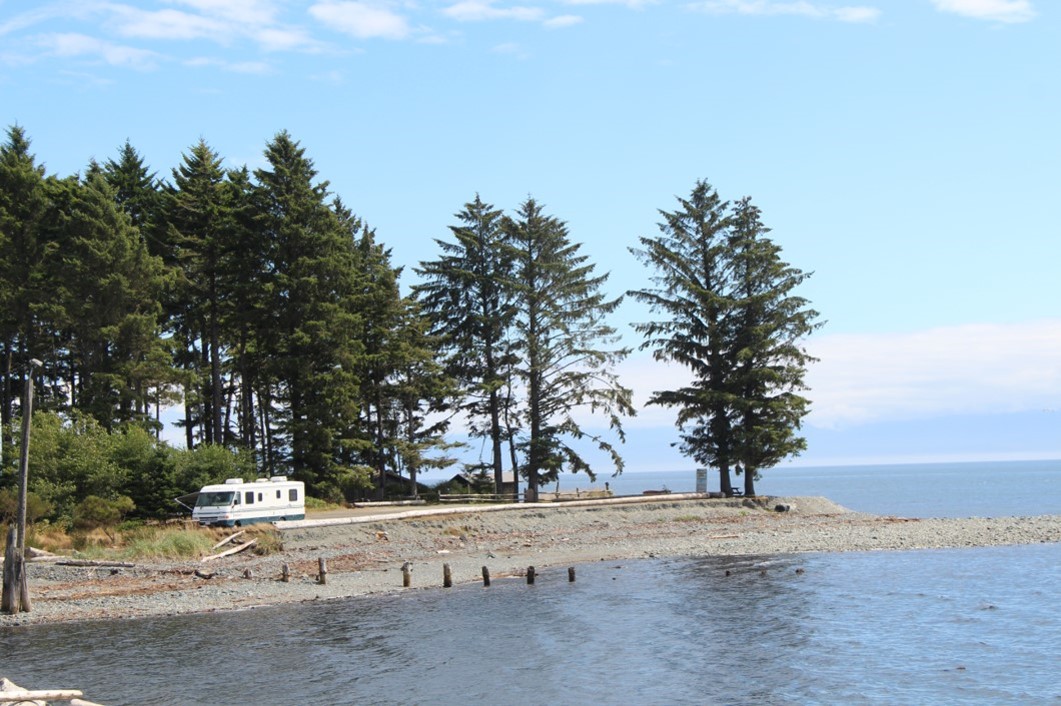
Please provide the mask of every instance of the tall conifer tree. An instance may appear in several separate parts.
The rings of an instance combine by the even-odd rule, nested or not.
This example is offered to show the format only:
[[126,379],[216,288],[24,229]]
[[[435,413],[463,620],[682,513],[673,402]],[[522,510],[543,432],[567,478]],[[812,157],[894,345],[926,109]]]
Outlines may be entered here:
[[271,471],[279,460],[285,460],[296,476],[321,489],[329,485],[342,428],[348,427],[356,380],[357,280],[353,250],[339,219],[326,202],[327,182],[315,183],[316,171],[304,150],[287,132],[280,132],[265,148],[268,166],[254,172],[258,183],[254,191],[257,236],[264,244],[263,271],[260,284],[265,301],[257,339],[271,382],[270,398],[263,403],[271,419],[266,430],[280,442],[271,444],[272,456],[266,459]]
[[23,128],[16,125],[7,129],[7,140],[0,148],[0,348],[0,432],[5,466],[12,462],[14,404],[24,386],[24,373],[28,359],[43,356],[36,348],[40,324],[35,312],[50,296],[51,283],[45,276],[48,247],[40,229],[47,207],[43,167],[36,164],[35,158],[30,152],[30,141]]
[[504,393],[515,361],[512,354],[511,323],[514,312],[512,278],[512,253],[505,245],[502,213],[476,196],[456,217],[459,224],[450,226],[453,242],[436,240],[442,254],[434,260],[420,263],[421,283],[414,288],[418,300],[433,323],[432,331],[440,337],[448,372],[458,381],[464,396],[462,408],[469,418],[471,436],[489,438],[491,453],[490,467],[494,476],[495,492],[501,493],[505,431],[503,420],[508,399]]
[[816,328],[817,313],[792,292],[808,275],[780,261],[778,247],[767,239],[757,210],[747,198],[732,208],[706,181],[697,181],[688,200],[679,198],[680,208],[673,212],[661,211],[660,236],[642,238],[632,254],[652,269],[653,287],[629,292],[662,318],[633,326],[646,338],[641,349],[651,349],[656,360],[674,362],[688,369],[693,376],[689,385],[654,392],[648,403],[676,408],[683,451],[699,463],[719,470],[721,492],[732,495],[731,470],[744,474],[746,494],[754,495],[754,480],[761,469],[803,449],[804,441],[794,434],[809,404],[797,393],[803,389],[804,366],[812,360],[802,347],[802,339]]
[[527,437],[523,445],[528,500],[537,500],[539,485],[555,479],[562,469],[594,476],[591,466],[571,442],[590,438],[599,449],[609,454],[617,474],[624,465],[614,445],[603,435],[587,433],[574,417],[578,410],[603,414],[621,442],[624,438],[620,416],[634,414],[630,390],[621,386],[612,368],[629,353],[625,348],[610,348],[619,341],[615,329],[605,320],[620,304],[622,298],[608,299],[602,290],[608,275],[593,275],[594,266],[579,251],[580,246],[570,241],[565,223],[547,214],[533,198],[526,199],[513,218],[506,219],[505,229],[514,264],[516,346],[521,359],[516,366],[526,394],[523,408]]
[[182,164],[173,170],[173,186],[167,193],[166,205],[167,237],[180,274],[173,299],[175,334],[183,349],[179,358],[191,375],[189,379],[190,388],[185,395],[186,414],[185,419],[188,447],[192,448],[195,442],[194,429],[197,422],[201,423],[205,443],[225,443],[222,366],[225,354],[222,332],[230,301],[225,280],[226,256],[231,256],[231,221],[226,202],[229,192],[225,189],[222,159],[201,139],[183,158]]

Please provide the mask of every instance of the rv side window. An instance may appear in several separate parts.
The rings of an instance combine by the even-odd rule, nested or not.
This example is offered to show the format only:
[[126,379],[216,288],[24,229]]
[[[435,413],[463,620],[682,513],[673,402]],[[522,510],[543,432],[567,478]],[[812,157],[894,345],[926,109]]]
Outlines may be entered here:
[[278,489],[276,492],[276,497],[277,499],[281,499],[281,491]]
[[245,500],[246,504],[254,504],[254,491],[245,491]]
[[298,498],[298,493],[297,489],[291,488],[293,489],[289,489],[289,501],[295,502]]
[[263,498],[262,493],[258,493],[258,501],[261,502]]

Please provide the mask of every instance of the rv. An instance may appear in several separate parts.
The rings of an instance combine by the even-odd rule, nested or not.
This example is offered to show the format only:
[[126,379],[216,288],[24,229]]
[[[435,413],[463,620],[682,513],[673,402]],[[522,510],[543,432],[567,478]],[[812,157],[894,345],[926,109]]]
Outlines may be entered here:
[[245,482],[239,478],[227,479],[223,484],[207,485],[200,490],[191,516],[202,525],[240,526],[253,523],[303,519],[305,515],[304,483],[296,481],[289,481],[286,476],[275,476],[267,479],[262,478],[252,482]]

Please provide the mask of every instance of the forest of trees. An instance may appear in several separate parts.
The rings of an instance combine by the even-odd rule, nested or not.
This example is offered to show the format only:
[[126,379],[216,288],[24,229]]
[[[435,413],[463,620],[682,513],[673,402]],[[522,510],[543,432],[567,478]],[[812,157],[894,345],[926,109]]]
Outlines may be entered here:
[[[447,432],[454,423],[489,449],[489,458],[469,467],[500,481],[502,472],[517,470],[529,497],[561,471],[594,472],[581,450],[587,443],[608,453],[612,472],[621,471],[622,418],[634,414],[630,393],[613,372],[627,352],[608,319],[621,301],[604,295],[605,279],[571,239],[566,226],[530,197],[509,215],[476,197],[457,213],[448,238],[436,239],[439,255],[417,266],[418,281],[403,295],[400,269],[375,231],[327,188],[299,143],[284,131],[267,143],[262,169],[232,168],[203,140],[191,146],[168,176],[158,176],[127,142],[112,161],[88,163],[81,175],[51,176],[36,161],[25,129],[15,125],[0,148],[0,494],[11,490],[17,456],[20,400],[31,357],[44,362],[35,373],[34,462],[30,490],[57,515],[89,497],[132,497],[140,515],[160,514],[174,494],[227,475],[289,475],[306,482],[311,495],[338,502],[371,487],[382,497],[389,472],[415,478],[419,471],[457,463]],[[658,392],[652,403],[683,406],[678,419],[687,453],[701,463],[728,468],[751,475],[800,447],[792,432],[807,408],[797,403],[806,356],[794,352],[812,324],[763,326],[763,320],[806,308],[789,293],[804,275],[778,263],[754,208],[746,201],[723,215],[727,235],[717,246],[744,253],[723,263],[732,301],[710,317],[725,322],[727,339],[703,331],[728,352],[752,329],[762,338],[738,343],[761,353],[739,355],[728,364],[732,370],[775,368],[778,354],[787,361],[779,379],[730,374],[726,395],[751,395],[763,403],[719,413],[712,402]],[[743,431],[724,444],[733,451],[704,453],[699,439],[721,421]],[[666,338],[668,322],[640,329],[661,358],[687,361]],[[179,409],[184,450],[160,442],[164,411]],[[679,322],[685,303],[661,304],[676,289],[633,293]],[[601,415],[609,435],[589,434],[575,419],[578,408]],[[663,260],[648,240],[638,257],[658,267]],[[790,350],[766,349],[780,337],[790,340]],[[786,385],[784,406],[768,396]],[[692,303],[718,309],[712,299]],[[770,436],[771,425],[790,430]]]

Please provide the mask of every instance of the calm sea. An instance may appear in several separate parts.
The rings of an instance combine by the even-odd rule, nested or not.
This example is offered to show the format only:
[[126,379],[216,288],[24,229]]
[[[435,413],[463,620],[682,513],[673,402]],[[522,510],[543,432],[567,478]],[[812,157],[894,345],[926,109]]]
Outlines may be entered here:
[[[6,629],[0,632],[0,674],[26,686],[82,688],[90,698],[106,704],[932,704],[1061,704],[1061,544],[976,549],[645,560],[582,565],[573,585],[563,570],[545,570],[533,587],[516,580],[497,582],[489,589],[471,585],[310,605],[172,618]],[[763,479],[762,493],[827,495],[855,509],[901,515],[1002,515],[1058,512],[1060,463],[787,470]],[[1030,487],[1038,490],[1014,512],[1010,498]],[[962,498],[971,498],[973,510],[962,512]]]

